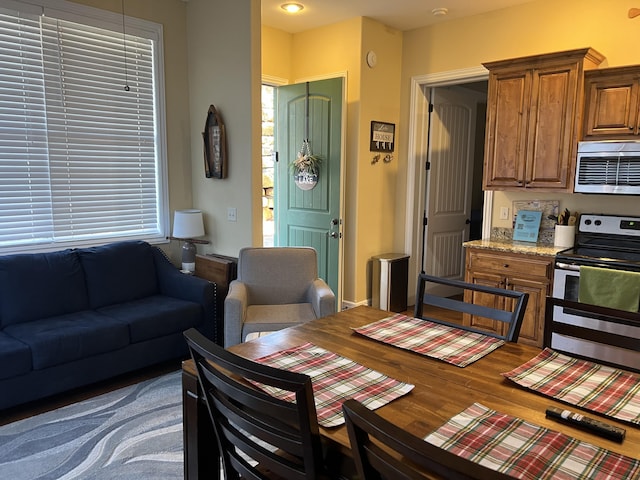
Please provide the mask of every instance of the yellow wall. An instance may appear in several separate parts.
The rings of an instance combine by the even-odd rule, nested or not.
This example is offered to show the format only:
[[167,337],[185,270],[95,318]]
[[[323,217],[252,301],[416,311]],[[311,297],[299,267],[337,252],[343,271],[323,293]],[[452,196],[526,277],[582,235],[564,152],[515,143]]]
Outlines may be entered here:
[[[390,226],[396,206],[396,174],[398,167],[397,157],[390,163],[370,164],[373,156],[369,151],[370,121],[375,120],[399,124],[399,107],[402,34],[370,19],[357,18],[324,27],[310,30],[290,36],[291,52],[291,83],[330,77],[346,77],[347,109],[344,172],[345,185],[343,246],[344,252],[343,293],[345,301],[363,302],[368,298],[369,264],[372,255],[389,252],[393,246],[394,233]],[[283,57],[266,50],[275,44],[281,51],[287,51],[286,43],[281,42],[285,35],[277,30],[263,27],[263,74],[266,78],[282,76],[286,69],[282,64]],[[378,67],[371,69],[367,68],[364,59],[367,50],[374,50],[378,57]]]
[[266,26],[262,26],[261,47],[263,80],[276,79],[276,83],[291,83],[291,73],[292,63],[291,59],[292,51],[293,35],[277,29]]
[[[449,21],[404,33],[401,109],[401,123],[409,123],[410,85],[413,76],[446,72],[479,67],[482,62],[591,46],[607,58],[600,67],[640,64],[640,52],[632,47],[640,37],[640,18],[628,19],[627,12],[632,5],[626,0],[564,0],[560,2],[553,0],[538,0],[526,4],[464,19]],[[605,195],[512,193],[496,192],[494,200],[493,226],[511,228],[511,220],[498,220],[497,213],[503,205],[511,208],[511,201],[525,199],[558,199],[562,208],[586,212],[621,213],[640,215],[640,203],[634,197]],[[408,137],[404,129],[401,133],[400,156],[406,158]],[[404,217],[405,206],[398,205],[397,217]],[[398,228],[399,242],[404,242],[404,233]],[[400,171],[401,177],[406,176],[406,171]]]
[[[193,206],[202,210],[205,215],[205,228],[210,245],[198,247],[199,252],[209,252],[237,256],[239,249],[246,246],[260,245],[262,241],[261,172],[260,33],[260,0],[189,0],[187,7],[187,23],[189,82],[189,105],[191,124],[189,135],[191,146],[191,178]],[[205,178],[204,173],[202,132],[210,103],[216,106],[225,124],[228,156],[228,177],[224,179]],[[228,207],[237,208],[237,222],[227,221]]]

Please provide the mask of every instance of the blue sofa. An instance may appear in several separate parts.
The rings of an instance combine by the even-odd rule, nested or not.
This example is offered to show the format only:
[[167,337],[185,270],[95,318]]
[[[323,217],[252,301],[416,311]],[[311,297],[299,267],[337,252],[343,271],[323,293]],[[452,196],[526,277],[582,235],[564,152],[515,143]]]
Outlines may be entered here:
[[215,286],[206,280],[183,274],[173,266],[160,249],[142,241],[124,241],[96,247],[63,250],[57,252],[0,256],[0,409],[6,408],[92,383],[141,368],[188,355],[182,332],[194,326],[215,341]]

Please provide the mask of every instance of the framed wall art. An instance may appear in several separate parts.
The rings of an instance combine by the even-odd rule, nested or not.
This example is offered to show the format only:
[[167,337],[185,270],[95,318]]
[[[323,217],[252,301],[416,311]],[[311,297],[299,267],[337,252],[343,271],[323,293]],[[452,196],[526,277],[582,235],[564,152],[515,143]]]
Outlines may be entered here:
[[227,154],[225,128],[220,115],[213,104],[209,106],[203,134],[205,175],[208,178],[217,178],[222,179],[227,177]]
[[370,151],[379,152],[393,152],[395,143],[395,124],[391,123],[376,121],[372,121],[371,124]]

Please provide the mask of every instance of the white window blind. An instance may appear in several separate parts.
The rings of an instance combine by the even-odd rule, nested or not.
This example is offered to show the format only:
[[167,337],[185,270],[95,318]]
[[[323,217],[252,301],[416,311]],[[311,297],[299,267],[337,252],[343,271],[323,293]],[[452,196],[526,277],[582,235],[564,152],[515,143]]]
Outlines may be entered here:
[[154,65],[154,40],[88,25],[56,18],[0,11],[0,252],[22,247],[82,243],[127,237],[144,238],[162,236],[163,200],[159,160]]

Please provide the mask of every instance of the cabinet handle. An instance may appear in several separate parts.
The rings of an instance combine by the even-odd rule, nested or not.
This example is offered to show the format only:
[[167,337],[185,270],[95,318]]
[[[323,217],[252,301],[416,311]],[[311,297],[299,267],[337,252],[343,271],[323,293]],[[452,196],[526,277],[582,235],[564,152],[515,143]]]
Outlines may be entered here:
[[504,263],[503,268],[508,268],[509,266],[509,264],[505,264]]
[[630,125],[629,127],[628,125],[628,129],[630,130],[633,130],[634,128],[634,127]]

